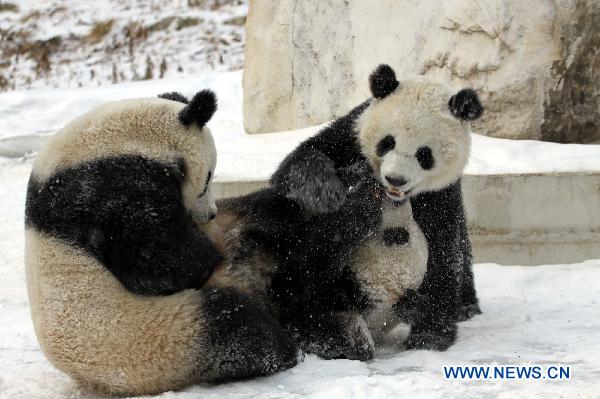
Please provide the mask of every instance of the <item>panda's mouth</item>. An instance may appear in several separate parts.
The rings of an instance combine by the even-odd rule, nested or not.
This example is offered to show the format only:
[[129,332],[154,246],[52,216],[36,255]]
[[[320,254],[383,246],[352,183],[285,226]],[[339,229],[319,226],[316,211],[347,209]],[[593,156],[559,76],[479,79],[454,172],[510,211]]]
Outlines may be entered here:
[[411,190],[403,191],[397,190],[396,188],[387,186],[389,187],[386,187],[386,193],[387,197],[396,202],[402,202],[406,200]]

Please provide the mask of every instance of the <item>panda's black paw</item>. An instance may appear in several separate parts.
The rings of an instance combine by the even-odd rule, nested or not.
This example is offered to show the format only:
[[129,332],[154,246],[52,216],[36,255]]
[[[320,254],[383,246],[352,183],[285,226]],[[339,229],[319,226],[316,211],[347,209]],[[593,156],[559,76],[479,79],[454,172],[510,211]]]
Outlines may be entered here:
[[354,163],[349,166],[345,167],[339,168],[336,172],[342,182],[348,187],[356,186],[358,184],[364,179],[373,175],[373,170],[370,164],[366,160],[362,160]]
[[424,295],[412,289],[407,289],[404,294],[404,295],[392,308],[394,313],[398,319],[405,323],[410,324],[415,323],[424,312],[429,305],[429,299]]
[[441,334],[441,335],[425,332],[419,333],[410,333],[404,344],[406,350],[422,350],[445,351],[455,342],[455,333]]
[[306,352],[314,354],[324,359],[345,359],[365,361],[373,359],[374,353],[374,344],[373,339],[365,321],[362,316],[354,313],[341,312],[332,315],[326,316],[317,323],[310,323],[314,326],[299,338],[301,348]]
[[478,304],[468,304],[470,305],[465,305],[460,307],[457,314],[457,321],[465,321],[473,317],[482,313],[482,312]]
[[337,175],[332,161],[324,155],[316,151],[306,154],[304,158],[286,166],[283,171],[279,171],[272,177],[272,183],[276,190],[299,203],[309,212],[315,214],[336,212],[344,204],[348,190],[346,186]]
[[344,204],[340,211],[337,221],[340,230],[345,240],[349,243],[359,243],[367,237],[376,229],[381,225],[383,214],[382,206],[383,200],[382,186],[374,178],[368,177],[360,182],[348,195]]

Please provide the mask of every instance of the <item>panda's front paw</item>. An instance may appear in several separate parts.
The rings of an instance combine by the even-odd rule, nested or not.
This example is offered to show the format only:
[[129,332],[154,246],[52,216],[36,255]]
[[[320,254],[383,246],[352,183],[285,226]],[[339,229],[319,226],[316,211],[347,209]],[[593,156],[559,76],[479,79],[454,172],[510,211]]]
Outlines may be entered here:
[[374,343],[371,334],[363,317],[357,314],[348,312],[338,312],[340,313],[330,314],[319,320],[312,320],[310,330],[305,332],[299,339],[301,342],[300,346],[308,353],[316,354],[318,356],[325,359],[345,359],[365,361],[373,359],[374,353]]
[[343,183],[337,176],[332,168],[325,167],[322,169],[313,171],[306,173],[290,184],[290,188],[287,196],[297,201],[310,213],[329,213],[337,211],[344,203],[346,199],[347,189]]
[[362,241],[381,225],[383,214],[382,203],[383,205],[383,195],[381,192],[381,186],[377,181],[372,178],[367,178],[358,184],[348,195],[345,203],[339,213],[337,222],[344,238],[349,243]]
[[460,307],[458,311],[457,317],[457,321],[465,321],[473,317],[482,313],[481,309],[480,308],[477,304],[472,304],[468,305],[465,305]]
[[366,323],[366,322],[362,316],[357,314],[352,314],[349,318],[346,327],[346,339],[344,340],[347,344],[346,348],[341,347],[342,357],[348,359],[365,361],[370,360],[374,357],[374,341]]
[[422,350],[445,351],[454,343],[456,335],[455,332],[449,332],[440,334],[429,332],[422,332],[412,333],[411,331],[404,344],[406,350]]
[[337,169],[336,173],[346,186],[350,187],[355,186],[367,178],[373,175],[373,170],[370,164],[365,160],[360,160],[348,166]]
[[271,185],[277,192],[296,201],[310,213],[329,213],[337,211],[346,200],[347,188],[337,175],[333,161],[323,153],[312,149],[306,149],[299,155],[289,156],[282,163],[280,167],[271,178]]

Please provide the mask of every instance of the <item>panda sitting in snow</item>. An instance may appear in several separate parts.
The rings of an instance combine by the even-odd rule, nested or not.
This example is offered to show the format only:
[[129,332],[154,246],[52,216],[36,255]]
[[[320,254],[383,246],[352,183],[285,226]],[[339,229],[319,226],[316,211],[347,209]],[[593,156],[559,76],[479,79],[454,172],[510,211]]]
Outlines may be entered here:
[[445,85],[420,79],[398,82],[392,69],[382,64],[371,76],[371,89],[374,96],[303,143],[284,160],[272,178],[270,187],[242,197],[219,202],[219,214],[212,225],[212,237],[223,246],[226,260],[213,276],[217,284],[241,286],[273,307],[271,311],[294,333],[303,349],[326,358],[370,359],[373,355],[372,333],[380,336],[400,319],[413,325],[406,347],[444,350],[454,341],[456,321],[479,312],[472,279],[471,258],[460,189],[460,176],[469,154],[470,130],[467,121],[478,118],[483,109],[473,91],[466,89],[455,94]]
[[40,346],[51,363],[84,386],[112,394],[127,395],[153,394],[200,382],[212,382],[270,374],[296,365],[298,349],[287,333],[254,299],[235,290],[211,287],[206,282],[222,261],[222,256],[206,235],[195,228],[213,217],[216,210],[210,188],[217,155],[210,130],[205,126],[217,108],[213,92],[201,90],[191,101],[180,95],[170,94],[161,98],[126,100],[106,104],[73,121],[52,137],[35,161],[29,183],[26,204],[26,274],[32,317]]
[[[338,172],[359,160],[366,159],[374,171],[375,178],[385,187],[386,195],[398,204],[409,197],[414,218],[424,234],[428,246],[427,267],[423,282],[417,292],[410,290],[395,306],[395,314],[408,320],[413,327],[405,343],[406,348],[444,350],[453,343],[456,335],[456,323],[480,313],[475,291],[472,270],[472,258],[461,191],[461,175],[469,155],[470,143],[470,121],[479,118],[484,110],[474,90],[463,89],[455,93],[447,85],[421,78],[398,81],[392,68],[387,65],[379,65],[369,78],[373,97],[304,142],[284,160],[271,181],[275,191],[299,202],[308,212],[325,213],[337,210],[344,201],[347,189]],[[376,255],[361,256],[365,249],[359,247],[352,271],[366,270],[368,274],[370,260]]]

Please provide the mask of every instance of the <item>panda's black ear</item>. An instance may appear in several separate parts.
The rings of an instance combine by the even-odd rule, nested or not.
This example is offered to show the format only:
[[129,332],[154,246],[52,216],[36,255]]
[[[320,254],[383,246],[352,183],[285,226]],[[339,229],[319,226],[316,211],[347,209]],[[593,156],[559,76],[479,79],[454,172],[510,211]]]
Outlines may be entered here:
[[457,118],[468,121],[477,120],[483,113],[484,109],[475,91],[469,88],[461,90],[450,98],[448,105],[451,113]]
[[194,122],[201,128],[210,120],[217,108],[217,102],[216,95],[210,90],[202,90],[194,95],[191,100],[179,114],[179,120],[186,126]]
[[393,70],[388,64],[380,64],[371,74],[369,78],[370,88],[373,97],[380,99],[384,98],[394,91],[399,85],[399,83]]
[[170,92],[159,94],[158,97],[161,98],[174,101],[180,102],[186,104],[190,101],[184,96],[181,93],[173,91],[175,92]]

